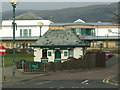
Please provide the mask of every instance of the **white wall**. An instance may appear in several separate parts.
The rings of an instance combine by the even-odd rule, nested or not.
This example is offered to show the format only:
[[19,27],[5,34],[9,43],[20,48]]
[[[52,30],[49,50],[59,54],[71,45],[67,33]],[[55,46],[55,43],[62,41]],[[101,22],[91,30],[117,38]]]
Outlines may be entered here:
[[[62,62],[66,61],[66,60],[68,57],[69,53],[68,50],[64,50],[63,50],[61,54],[61,59],[63,59]],[[67,56],[64,56],[64,52],[67,51],[68,56],[67,54]]]
[[[40,36],[40,27],[38,26],[38,22],[42,22],[43,24],[43,26],[41,30],[41,35],[45,34],[49,28],[49,24],[52,23],[50,20],[18,20],[14,21],[17,23],[17,30],[15,30],[15,35],[16,37],[20,37],[20,29],[25,30],[23,29],[28,29],[28,32],[30,28],[31,30],[31,36]],[[0,37],[12,37],[13,35],[12,20],[3,20],[2,23],[2,30],[0,30],[0,33],[2,33],[2,35],[0,35]]]
[[48,57],[48,62],[54,62],[55,56],[55,54],[53,52],[55,51],[51,50],[47,50],[47,55],[48,55],[48,52],[51,52],[51,56],[50,56],[46,56]]
[[[41,62],[42,54],[42,49],[38,48],[34,48],[34,54],[35,58],[34,56],[34,61],[39,62]],[[83,56],[83,52],[82,48],[78,47],[77,46],[74,50],[74,58],[78,59],[79,58],[82,56]],[[52,50],[47,50],[47,54],[48,62],[54,62],[55,58],[55,53],[54,52],[56,51]],[[69,53],[67,53],[68,55],[66,56],[64,56],[64,51],[68,51],[67,52],[69,51],[67,50],[61,50],[61,58],[62,62],[66,61],[67,57],[68,58],[69,54]],[[48,56],[48,52],[50,51],[51,52],[51,56]],[[62,59],[63,59],[63,60],[62,61]]]
[[34,57],[35,55],[34,60],[36,62],[41,62],[41,60],[40,60],[42,57],[42,49],[38,48],[34,48]]
[[[108,33],[109,36],[118,36],[118,32],[119,32],[118,28],[97,28],[95,29],[96,33],[96,36],[104,36]],[[113,33],[109,32],[108,29],[111,29]],[[114,33],[115,32],[117,33]]]
[[74,57],[77,59],[81,57],[82,55],[83,57],[83,52],[82,48],[78,47],[77,46],[74,50]]

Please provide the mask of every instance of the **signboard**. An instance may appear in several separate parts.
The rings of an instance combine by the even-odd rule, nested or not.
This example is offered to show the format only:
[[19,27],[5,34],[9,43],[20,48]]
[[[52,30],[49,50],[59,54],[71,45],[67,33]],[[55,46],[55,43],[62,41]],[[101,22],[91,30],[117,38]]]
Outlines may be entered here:
[[29,63],[29,66],[30,70],[40,70],[40,63],[36,63],[32,62],[33,63]]
[[4,46],[0,46],[0,55],[3,56],[5,55],[6,50]]

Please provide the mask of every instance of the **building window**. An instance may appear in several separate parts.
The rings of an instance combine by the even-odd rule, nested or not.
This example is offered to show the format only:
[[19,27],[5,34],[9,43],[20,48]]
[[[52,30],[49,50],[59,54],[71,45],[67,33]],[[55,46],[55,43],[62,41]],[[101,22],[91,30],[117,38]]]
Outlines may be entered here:
[[120,41],[116,41],[115,44],[116,46],[120,46]]
[[49,50],[48,55],[49,56],[51,56],[51,52]]
[[47,50],[42,50],[42,57],[47,57]]
[[73,49],[70,49],[69,52],[69,57],[73,57],[74,56],[73,52],[74,54]]
[[31,36],[31,29],[29,29],[29,36]]
[[20,35],[22,38],[22,29],[20,29]]
[[108,32],[112,32],[112,29],[108,29]]
[[73,31],[78,35],[95,35],[95,29],[93,28],[72,28]]
[[16,48],[20,48],[21,46],[20,42],[19,44],[18,42],[16,45]]
[[27,36],[28,36],[28,30],[26,29],[24,29],[24,34],[22,35]]
[[103,48],[103,41],[97,41],[97,47],[101,47],[102,46]]
[[28,43],[25,43],[25,48],[28,48]]
[[64,51],[64,56],[68,56],[68,55],[67,51]]
[[10,45],[10,43],[6,43],[6,47],[9,47]]
[[[34,44],[32,43],[30,43],[30,46]],[[31,47],[29,48],[33,49],[35,48]]]

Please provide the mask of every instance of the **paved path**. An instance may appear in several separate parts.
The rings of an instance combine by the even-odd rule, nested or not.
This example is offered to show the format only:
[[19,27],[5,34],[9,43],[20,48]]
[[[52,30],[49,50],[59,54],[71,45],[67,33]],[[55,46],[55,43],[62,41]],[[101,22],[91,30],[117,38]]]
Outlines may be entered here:
[[[118,57],[115,57],[111,58],[111,59],[107,61],[107,67],[105,68],[90,69],[88,70],[80,70],[82,69],[68,71],[58,72],[53,73],[53,72],[37,74],[24,74],[20,72],[17,69],[16,72],[16,76],[14,81],[12,78],[12,67],[10,67],[6,68],[6,81],[3,81],[3,87],[14,87],[12,86],[13,84],[17,86],[15,87],[21,87],[22,84],[24,86],[26,83],[27,87],[30,87],[31,84],[29,86],[29,83],[36,83],[39,82],[37,83],[41,82],[40,83],[42,82],[43,85],[44,81],[48,80],[47,84],[48,83],[52,82],[50,81],[61,81],[61,80],[66,82],[71,81],[69,82],[73,82],[77,80],[79,80],[82,84],[82,81],[87,79],[93,82],[93,83],[98,82],[101,82],[101,84],[104,84],[101,81],[105,78],[111,75],[115,75],[116,74],[117,76],[118,72],[118,59],[119,61]],[[57,82],[59,83],[61,82]]]

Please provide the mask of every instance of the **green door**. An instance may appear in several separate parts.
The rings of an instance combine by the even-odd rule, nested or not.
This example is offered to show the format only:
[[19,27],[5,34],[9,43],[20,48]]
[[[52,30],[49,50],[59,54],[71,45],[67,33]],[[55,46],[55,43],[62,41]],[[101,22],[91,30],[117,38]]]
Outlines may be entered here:
[[58,49],[55,53],[55,59],[61,59],[61,53]]

